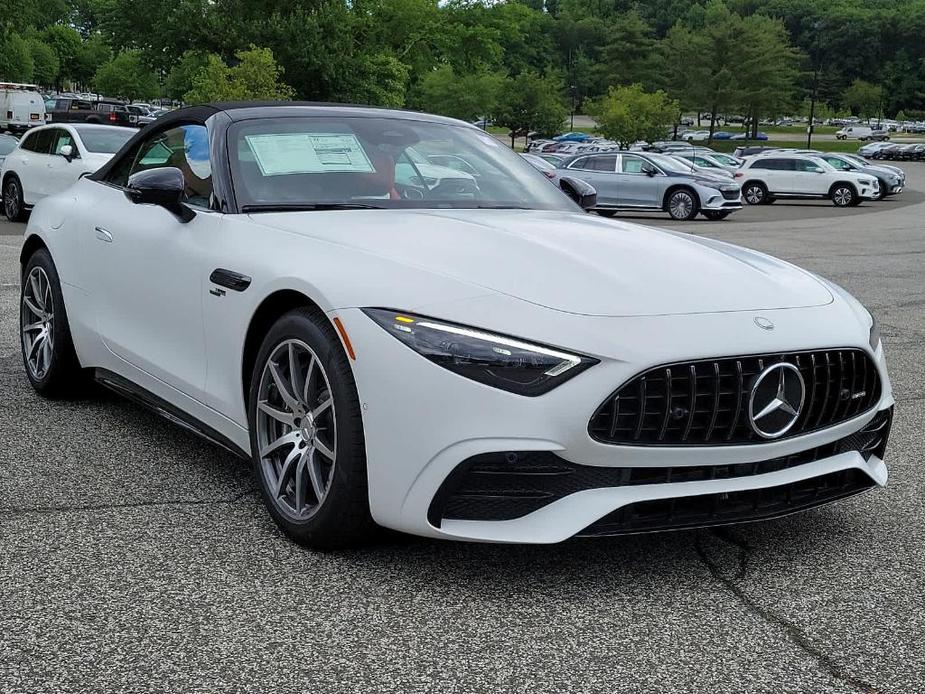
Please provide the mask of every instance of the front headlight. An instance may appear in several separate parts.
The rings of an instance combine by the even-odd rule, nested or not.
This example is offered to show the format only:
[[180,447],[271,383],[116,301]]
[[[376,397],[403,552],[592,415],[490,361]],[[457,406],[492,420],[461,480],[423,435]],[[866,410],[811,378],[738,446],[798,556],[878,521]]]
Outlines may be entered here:
[[880,329],[878,320],[871,314],[871,325],[869,335],[869,343],[873,351],[876,352],[881,342]]
[[872,185],[874,181],[867,179],[860,179],[859,182],[862,185]]
[[368,308],[363,312],[394,337],[427,359],[457,374],[490,386],[525,396],[538,396],[551,390],[597,363],[597,359],[565,352],[546,346],[529,343],[510,337],[416,315],[392,310]]

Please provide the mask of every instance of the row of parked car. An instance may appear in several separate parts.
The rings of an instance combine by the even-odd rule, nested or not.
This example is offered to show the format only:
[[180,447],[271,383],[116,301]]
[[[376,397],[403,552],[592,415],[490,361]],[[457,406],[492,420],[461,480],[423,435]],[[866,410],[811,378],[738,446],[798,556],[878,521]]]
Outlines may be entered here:
[[870,159],[883,160],[906,161],[920,161],[925,159],[925,144],[901,144],[879,143],[871,143],[860,148],[858,153]]
[[746,205],[770,204],[780,199],[827,199],[840,208],[856,206],[867,200],[876,200],[901,193],[905,185],[905,172],[900,168],[868,160],[859,154],[823,152],[814,150],[759,147],[741,147],[734,156],[685,143],[663,142],[647,145],[647,151],[583,151],[578,153],[536,150],[522,155],[553,182],[564,176],[584,180],[597,190],[596,212],[609,217],[621,211],[662,211],[679,221],[691,220],[700,215],[711,220],[721,220]]
[[[566,138],[533,147],[522,156],[561,188],[564,179],[584,181],[598,194],[593,210],[606,217],[622,211],[661,211],[682,222],[699,216],[720,221],[746,205],[768,204],[783,198],[825,198],[843,208],[903,192],[906,174],[900,168],[855,154],[751,146],[737,148],[735,156],[685,142],[660,142],[635,145],[633,150],[621,150],[612,143],[585,136],[580,140]],[[102,165],[134,135],[135,129],[87,122],[54,123],[29,130],[20,143],[10,136],[0,136],[0,168],[5,216],[18,221],[40,198],[65,188]],[[467,194],[478,195],[478,170],[463,157],[449,152],[421,153],[408,146],[405,159],[395,162],[396,182],[423,177],[428,186],[452,185]]]

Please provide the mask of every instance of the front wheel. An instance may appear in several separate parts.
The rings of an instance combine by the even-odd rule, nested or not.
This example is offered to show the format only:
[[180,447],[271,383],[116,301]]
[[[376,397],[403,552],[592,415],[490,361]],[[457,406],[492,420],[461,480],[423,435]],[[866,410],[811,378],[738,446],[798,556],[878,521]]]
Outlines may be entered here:
[[40,249],[30,257],[23,272],[20,302],[20,328],[22,357],[28,379],[35,390],[45,397],[58,397],[76,393],[84,384],[84,373],[81,368],[73,345],[57,272],[50,255],[45,249]]
[[374,527],[369,510],[364,437],[359,399],[352,371],[334,330],[326,319],[306,309],[296,309],[282,316],[269,331],[258,354],[251,380],[249,399],[249,418],[254,472],[269,513],[288,536],[303,545],[323,550],[353,545],[369,537]]
[[835,206],[840,207],[847,207],[859,204],[860,201],[854,189],[850,185],[844,184],[838,184],[831,190],[831,199]]
[[699,203],[694,193],[686,189],[680,189],[675,191],[670,195],[667,206],[669,214],[672,218],[678,221],[687,221],[692,219],[698,214],[699,208]]
[[888,185],[886,181],[882,179],[878,179],[879,185],[879,190],[876,195],[875,199],[879,201],[884,199],[887,195]]
[[729,210],[723,211],[710,210],[708,211],[702,211],[703,216],[707,219],[711,221],[719,221],[723,220],[729,216],[730,212]]
[[3,189],[3,194],[4,212],[8,220],[12,222],[21,222],[25,220],[26,216],[25,206],[21,184],[16,176],[11,175],[6,182]]

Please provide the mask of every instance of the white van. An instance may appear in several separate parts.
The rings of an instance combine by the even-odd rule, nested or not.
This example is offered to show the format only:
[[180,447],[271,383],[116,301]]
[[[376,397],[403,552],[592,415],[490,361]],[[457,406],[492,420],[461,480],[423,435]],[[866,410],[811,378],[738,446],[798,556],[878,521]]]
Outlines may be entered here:
[[885,130],[874,129],[869,126],[846,126],[835,133],[837,140],[856,139],[864,141],[869,140],[889,140],[889,132]]
[[44,102],[37,85],[0,82],[0,131],[23,132],[33,127],[44,125],[46,121],[46,111]]

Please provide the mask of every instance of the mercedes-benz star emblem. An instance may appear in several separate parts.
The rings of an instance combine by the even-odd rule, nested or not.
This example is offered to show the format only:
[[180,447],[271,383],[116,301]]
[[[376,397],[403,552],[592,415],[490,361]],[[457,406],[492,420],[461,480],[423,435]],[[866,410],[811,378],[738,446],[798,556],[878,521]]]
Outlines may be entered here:
[[754,322],[756,326],[764,330],[769,331],[775,329],[775,324],[769,319],[765,317],[761,316],[754,317]]
[[790,363],[780,362],[768,367],[758,375],[752,388],[749,401],[749,416],[752,429],[763,438],[772,439],[780,437],[793,427],[798,419],[804,403],[805,393],[805,384],[802,375],[797,367]]

